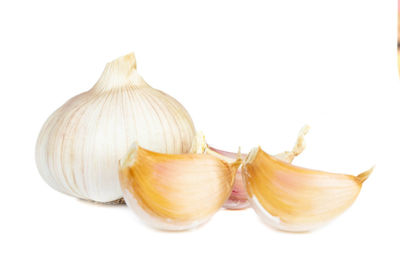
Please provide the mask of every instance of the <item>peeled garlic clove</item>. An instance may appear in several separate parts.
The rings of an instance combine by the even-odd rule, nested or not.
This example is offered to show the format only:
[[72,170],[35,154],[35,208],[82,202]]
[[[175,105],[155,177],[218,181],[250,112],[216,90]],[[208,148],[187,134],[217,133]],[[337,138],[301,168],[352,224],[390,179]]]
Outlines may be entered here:
[[36,161],[39,172],[44,179],[50,186],[59,191],[79,198],[103,202],[110,202],[121,198],[122,194],[118,180],[118,160],[126,154],[131,143],[136,141],[142,146],[152,150],[164,153],[188,153],[190,148],[195,131],[193,123],[189,115],[182,105],[175,99],[158,90],[151,88],[136,71],[136,60],[134,54],[129,54],[107,64],[103,73],[92,89],[72,98],[51,115],[43,127],[38,138],[36,148]]
[[[242,174],[242,167],[239,167],[236,176],[235,182],[230,196],[223,206],[224,208],[229,209],[235,210],[240,209],[244,209],[250,206],[245,186],[244,185]],[[282,153],[273,156],[286,162],[291,163],[295,157],[302,153],[305,147],[304,137],[308,132],[310,127],[306,124],[300,131],[298,135],[297,141],[292,151],[286,151]],[[235,161],[238,156],[237,153],[228,152],[221,150],[209,146],[205,149],[206,153],[214,155],[223,159],[229,162]],[[240,158],[243,159],[248,155],[239,153]]]
[[223,204],[230,195],[237,169],[240,164],[240,159],[232,164],[210,155],[200,154],[162,154],[150,151],[134,144],[128,154],[122,161],[120,169],[120,184],[127,204],[140,218],[153,227],[163,230],[172,230],[176,231],[194,228],[208,221],[212,216]]
[[362,184],[368,177],[371,173],[373,168],[357,176],[330,173],[302,168],[287,163],[270,156],[259,148],[257,148],[251,151],[243,163],[243,175],[250,203],[256,212],[266,224],[283,231],[298,232],[310,231],[323,225],[342,213],[354,202],[360,191]]

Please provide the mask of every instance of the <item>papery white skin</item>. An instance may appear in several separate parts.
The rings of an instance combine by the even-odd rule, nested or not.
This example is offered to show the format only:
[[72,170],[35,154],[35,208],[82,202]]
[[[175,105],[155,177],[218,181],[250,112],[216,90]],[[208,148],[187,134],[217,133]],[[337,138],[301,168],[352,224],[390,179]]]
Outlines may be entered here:
[[156,152],[177,154],[189,151],[195,132],[193,123],[188,113],[178,101],[162,92],[152,88],[136,73],[136,62],[134,54],[129,54],[107,64],[103,74],[91,90],[74,97],[67,102],[52,114],[43,126],[38,138],[36,148],[36,161],[40,174],[49,185],[59,191],[79,198],[102,202],[108,202],[120,199],[122,195],[118,179],[118,160],[127,152],[130,145],[135,141],[143,147]]

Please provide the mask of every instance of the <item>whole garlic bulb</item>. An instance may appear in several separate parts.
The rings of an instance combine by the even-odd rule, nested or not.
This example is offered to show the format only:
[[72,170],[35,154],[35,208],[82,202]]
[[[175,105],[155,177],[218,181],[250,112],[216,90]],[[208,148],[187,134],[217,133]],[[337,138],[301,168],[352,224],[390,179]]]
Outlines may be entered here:
[[147,149],[162,153],[178,154],[189,152],[195,132],[192,120],[185,108],[176,100],[170,96],[149,86],[136,71],[136,60],[133,53],[117,59],[107,64],[103,73],[92,89],[72,98],[52,114],[45,123],[38,137],[36,148],[36,161],[40,174],[49,185],[59,191],[75,197],[101,202],[109,202],[123,198],[118,179],[118,160],[126,154],[130,146],[134,142]]

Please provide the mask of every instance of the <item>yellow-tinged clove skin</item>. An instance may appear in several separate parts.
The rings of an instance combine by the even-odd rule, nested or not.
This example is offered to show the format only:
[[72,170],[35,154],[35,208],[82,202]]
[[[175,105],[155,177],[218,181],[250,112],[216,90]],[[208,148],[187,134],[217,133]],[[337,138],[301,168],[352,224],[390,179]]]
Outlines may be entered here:
[[265,153],[260,147],[252,150],[243,163],[242,171],[250,203],[257,213],[265,223],[280,230],[294,232],[301,232],[310,231],[319,227],[327,223],[345,211],[356,199],[360,191],[362,184],[372,172],[373,168],[356,176],[324,172],[298,167],[287,163],[271,156]]
[[120,167],[119,175],[121,188],[126,202],[130,208],[147,223],[156,228],[163,230],[170,230],[177,231],[190,229],[198,226],[209,220],[215,212],[219,210],[230,194],[232,189],[236,171],[242,161],[238,160],[232,163],[228,163],[214,156],[203,154],[162,154],[143,149],[135,143]]

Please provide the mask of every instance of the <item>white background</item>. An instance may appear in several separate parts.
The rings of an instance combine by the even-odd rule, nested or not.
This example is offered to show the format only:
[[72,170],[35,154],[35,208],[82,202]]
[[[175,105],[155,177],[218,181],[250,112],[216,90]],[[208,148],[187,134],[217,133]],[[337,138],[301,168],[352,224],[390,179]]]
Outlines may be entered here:
[[[1,167],[0,190],[0,266],[234,266],[399,266],[400,232],[400,173],[400,91],[397,70],[396,47],[397,7],[395,1],[364,0],[196,1],[147,1],[140,1],[9,1],[0,2]],[[263,224],[252,210],[218,212],[209,223],[193,231],[178,233],[159,232],[143,225],[127,207],[95,205],[60,194],[49,187],[37,173],[34,158],[34,147],[40,128],[49,115],[71,97],[92,87],[107,62],[132,51],[136,53],[139,72],[149,84],[175,97],[188,109],[198,129],[204,132],[209,143],[222,149],[235,151],[240,144],[244,152],[257,145],[272,154],[291,148],[302,125],[307,123],[312,127],[307,139],[307,150],[294,162],[298,165],[330,171],[357,174],[376,164],[375,172],[365,183],[357,201],[347,212],[322,229],[307,234],[289,234],[276,231]]]

